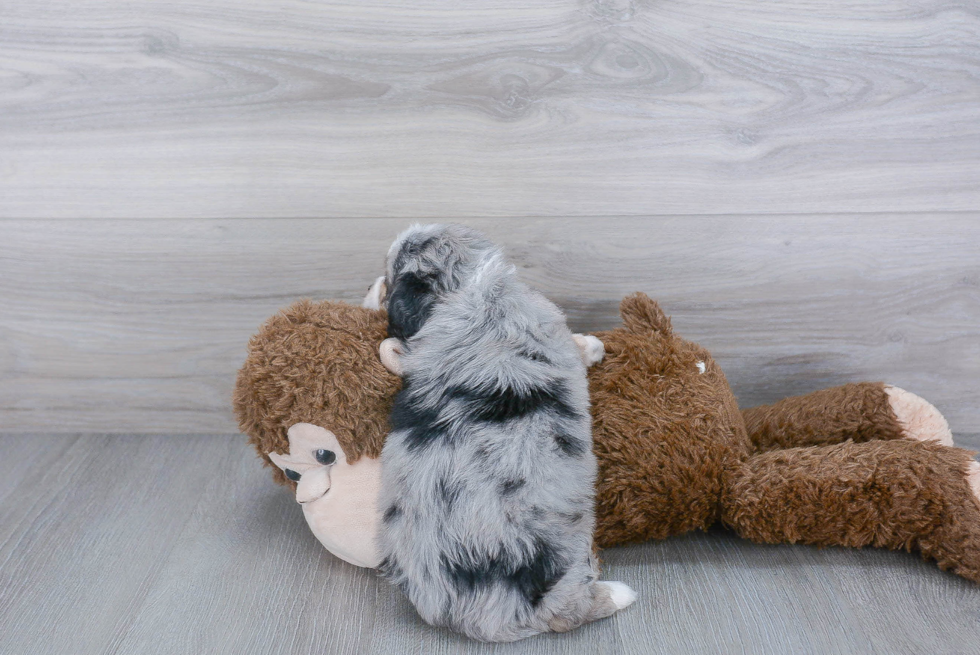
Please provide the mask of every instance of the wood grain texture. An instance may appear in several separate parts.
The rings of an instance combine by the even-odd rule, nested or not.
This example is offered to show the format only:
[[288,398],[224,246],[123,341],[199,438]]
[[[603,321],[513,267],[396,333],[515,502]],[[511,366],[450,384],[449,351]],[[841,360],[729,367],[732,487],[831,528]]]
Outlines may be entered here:
[[[729,218],[520,219],[471,221],[504,245],[526,280],[566,308],[572,327],[586,332],[618,326],[618,301],[627,294],[640,289],[663,303],[679,333],[708,347],[722,365],[743,407],[850,381],[883,379],[930,399],[948,417],[955,433],[980,433],[980,214],[931,215]],[[0,222],[0,429],[8,431],[187,432],[234,432],[229,396],[250,335],[278,309],[303,296],[358,302],[381,267],[388,244],[407,222],[398,220],[194,220],[186,221]]]
[[[565,655],[576,653],[648,655],[652,653],[867,654],[976,652],[980,588],[906,552],[755,545],[722,530],[604,551],[604,578],[624,580],[640,593],[636,605],[614,617],[563,635],[550,634],[510,645],[484,645],[423,624],[403,595],[368,572],[331,557],[312,537],[290,493],[275,484],[240,436],[55,435],[0,435],[0,463],[29,448],[40,453],[44,466],[31,468],[0,506],[0,653],[47,654],[300,653],[442,655],[496,653]],[[980,447],[980,436],[962,444]]]
[[957,0],[752,3],[745,0],[488,0],[471,7],[447,0],[249,1],[6,0],[0,8],[0,217],[443,217],[915,211],[970,211],[980,209],[980,14]]
[[0,451],[6,460],[27,442],[48,461],[28,467],[26,474],[0,504],[0,595],[0,653],[99,653],[112,636],[127,625],[131,613],[142,601],[185,522],[201,496],[203,483],[231,446],[227,440],[188,436],[173,447],[161,447],[169,439],[149,437],[62,436],[40,435],[0,438]]

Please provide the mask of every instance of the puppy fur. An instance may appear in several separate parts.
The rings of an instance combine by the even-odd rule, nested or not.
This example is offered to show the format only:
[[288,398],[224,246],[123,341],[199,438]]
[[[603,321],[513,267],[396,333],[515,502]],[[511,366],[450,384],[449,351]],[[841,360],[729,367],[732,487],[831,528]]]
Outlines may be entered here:
[[483,641],[511,641],[548,631],[564,631],[609,615],[636,599],[631,589],[620,583],[599,582],[593,543],[596,460],[593,454],[586,371],[578,348],[557,307],[519,281],[499,249],[476,231],[457,225],[414,226],[400,235],[388,254],[386,282],[389,335],[403,340],[399,362],[405,378],[391,415],[391,431],[381,454],[383,526],[379,538],[382,574],[405,592],[426,622],[446,626]]

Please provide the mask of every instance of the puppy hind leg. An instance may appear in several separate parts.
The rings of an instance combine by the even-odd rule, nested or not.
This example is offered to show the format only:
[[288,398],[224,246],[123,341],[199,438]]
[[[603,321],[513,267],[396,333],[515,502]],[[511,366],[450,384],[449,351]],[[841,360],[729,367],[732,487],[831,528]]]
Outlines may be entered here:
[[606,617],[634,603],[637,598],[637,593],[624,583],[615,581],[598,581],[592,584],[594,604],[589,620],[595,620]]
[[587,591],[590,603],[584,616],[573,618],[563,615],[556,615],[549,620],[548,625],[553,632],[564,632],[575,628],[582,624],[605,618],[635,602],[637,595],[631,588],[622,582],[605,581],[597,581],[590,584]]
[[626,608],[635,602],[638,596],[636,592],[624,583],[616,581],[602,581],[595,583],[598,586],[607,588],[609,598],[613,603],[616,611]]

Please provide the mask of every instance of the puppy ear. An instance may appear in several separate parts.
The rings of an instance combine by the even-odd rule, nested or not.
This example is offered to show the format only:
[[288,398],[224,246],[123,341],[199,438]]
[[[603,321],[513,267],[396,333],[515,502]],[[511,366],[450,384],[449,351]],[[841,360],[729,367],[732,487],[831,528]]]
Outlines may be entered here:
[[416,334],[431,314],[436,298],[431,279],[415,272],[407,272],[397,277],[387,295],[388,335],[404,341]]

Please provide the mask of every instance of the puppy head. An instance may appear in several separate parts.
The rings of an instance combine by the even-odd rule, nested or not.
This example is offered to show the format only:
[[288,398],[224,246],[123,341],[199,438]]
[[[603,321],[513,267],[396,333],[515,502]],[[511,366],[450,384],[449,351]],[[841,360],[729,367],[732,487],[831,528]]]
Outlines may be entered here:
[[405,341],[417,333],[429,316],[437,300],[446,294],[456,290],[483,258],[494,249],[493,244],[477,231],[461,225],[428,224],[412,226],[400,234],[393,243],[387,256],[385,286],[387,291],[385,301],[388,317],[388,335]]

